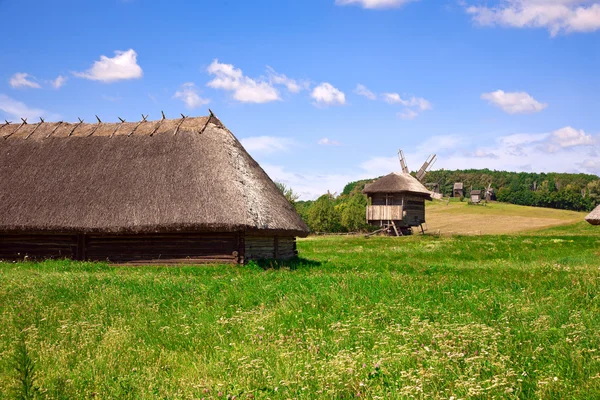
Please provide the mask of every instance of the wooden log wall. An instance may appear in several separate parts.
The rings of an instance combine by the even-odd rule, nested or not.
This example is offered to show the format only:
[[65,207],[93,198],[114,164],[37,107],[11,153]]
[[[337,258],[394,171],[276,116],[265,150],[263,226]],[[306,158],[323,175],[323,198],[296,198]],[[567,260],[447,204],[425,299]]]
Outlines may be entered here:
[[237,233],[177,233],[126,235],[43,234],[0,234],[0,260],[46,259],[51,258],[68,258],[80,260],[105,261],[116,264],[141,265],[163,265],[221,263],[243,263],[249,260],[264,259],[288,259],[297,256],[296,242],[295,237],[254,235],[239,232]]
[[297,256],[296,241],[295,237],[288,237],[251,235],[247,234],[245,237],[245,260],[272,259],[278,259],[283,260],[292,258]]
[[27,234],[0,234],[0,260],[46,259],[47,258],[75,258],[77,250],[77,235]]
[[169,233],[167,234],[135,235],[117,235],[113,236],[101,235],[91,235],[87,237],[85,259],[97,261],[106,261],[119,263],[147,265],[152,264],[161,265],[182,264],[217,263],[237,263],[239,255],[238,240],[238,234],[232,233]]

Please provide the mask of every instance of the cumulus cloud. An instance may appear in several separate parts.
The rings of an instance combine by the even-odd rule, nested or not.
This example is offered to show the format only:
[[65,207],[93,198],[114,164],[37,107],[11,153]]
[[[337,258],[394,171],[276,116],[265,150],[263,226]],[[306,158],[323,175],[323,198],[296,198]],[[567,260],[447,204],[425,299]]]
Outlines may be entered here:
[[466,12],[472,16],[474,22],[482,26],[501,26],[519,28],[546,28],[553,37],[561,32],[592,32],[600,29],[600,3],[593,0],[501,0],[498,4],[491,6],[466,6]]
[[578,130],[570,126],[565,127],[555,131],[550,135],[550,139],[552,143],[562,148],[567,148],[577,146],[583,146],[590,145],[594,144],[594,140],[591,135],[587,134],[582,130]]
[[68,78],[61,75],[58,76],[58,77],[50,82],[52,86],[56,89],[58,89],[62,87],[67,82]]
[[321,138],[318,142],[319,146],[320,145],[338,146],[342,144],[338,141],[333,140],[326,137],[325,138]]
[[215,77],[206,85],[215,89],[220,89],[233,92],[233,98],[239,102],[252,103],[265,103],[280,100],[280,95],[278,90],[269,82],[265,80],[250,78],[244,75],[241,69],[236,68],[231,64],[220,63],[216,58],[207,68],[207,72]]
[[344,105],[346,101],[344,93],[330,84],[331,83],[324,82],[319,85],[312,90],[311,96],[315,102],[313,103],[316,105]]
[[81,78],[109,83],[121,80],[137,79],[143,76],[142,68],[137,63],[137,53],[132,49],[125,51],[115,51],[115,56],[111,58],[103,55],[101,56],[99,61],[95,61],[91,68],[83,72],[73,72],[74,76]]
[[305,81],[300,81],[300,82],[290,78],[283,74],[278,73],[271,67],[267,65],[267,73],[269,78],[269,82],[274,85],[282,85],[286,87],[289,92],[294,93],[298,93],[303,90],[309,88],[309,82]]
[[375,100],[377,96],[364,85],[360,84],[359,84],[355,87],[354,93],[367,98],[370,100]]
[[9,83],[12,88],[41,88],[41,85],[33,80],[31,79],[36,79],[25,73],[20,72],[16,73],[10,78]]
[[209,103],[211,99],[202,98],[199,94],[199,90],[195,86],[194,82],[189,82],[182,84],[180,90],[176,91],[173,98],[183,101],[188,109],[194,109]]
[[366,9],[376,9],[397,8],[411,2],[417,1],[419,0],[335,0],[335,4],[340,5],[357,5],[362,7]]
[[264,154],[268,154],[278,152],[284,152],[290,150],[291,147],[295,146],[295,141],[292,139],[283,137],[263,136],[259,136],[255,137],[250,137],[241,139],[241,143],[247,151],[253,154],[261,153]]
[[16,119],[14,120],[19,120],[20,118],[35,119],[40,117],[44,117],[50,119],[56,119],[60,117],[56,114],[54,114],[42,109],[35,108],[31,108],[24,104],[24,103],[11,98],[3,94],[0,94],[0,111],[4,112],[7,116]]
[[490,103],[500,108],[507,113],[512,114],[529,114],[539,112],[543,110],[547,107],[547,103],[542,103],[534,99],[532,96],[525,92],[505,92],[501,89],[496,91],[482,94],[481,99],[486,100]]

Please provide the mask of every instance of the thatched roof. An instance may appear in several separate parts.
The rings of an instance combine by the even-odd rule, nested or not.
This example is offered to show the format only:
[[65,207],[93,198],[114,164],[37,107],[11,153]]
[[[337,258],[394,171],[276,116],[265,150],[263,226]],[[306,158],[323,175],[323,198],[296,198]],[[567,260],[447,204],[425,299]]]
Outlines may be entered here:
[[409,173],[395,173],[395,172],[378,179],[372,183],[364,186],[363,193],[367,194],[380,193],[398,193],[407,192],[431,198],[431,192],[425,186]]
[[594,210],[585,217],[585,220],[589,223],[593,225],[600,225],[600,205],[598,205]]
[[49,123],[0,125],[0,231],[32,231],[124,233],[141,233],[175,231],[249,231],[264,230],[282,234],[307,235],[308,228],[261,167],[252,159],[232,133],[223,126],[219,120],[212,116],[207,117],[128,123]]
[[453,189],[456,190],[463,190],[464,186],[462,182],[457,182],[456,184],[455,182]]
[[482,191],[480,190],[471,190],[470,193],[470,195],[481,195],[482,193]]

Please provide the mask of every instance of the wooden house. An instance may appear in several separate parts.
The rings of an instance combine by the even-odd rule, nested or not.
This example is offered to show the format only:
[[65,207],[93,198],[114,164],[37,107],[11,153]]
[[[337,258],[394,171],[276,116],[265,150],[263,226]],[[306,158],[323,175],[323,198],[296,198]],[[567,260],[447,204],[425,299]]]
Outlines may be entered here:
[[453,197],[460,197],[464,196],[464,184],[461,182],[456,182],[453,187]]
[[11,260],[30,258],[71,258],[79,260],[98,260],[116,263],[151,264],[243,263],[248,260],[264,258],[287,259],[297,255],[295,237],[308,235],[308,229],[295,210],[263,170],[245,150],[233,134],[212,114],[204,117],[116,123],[86,123],[44,122],[0,125],[0,259]]
[[593,225],[600,225],[600,205],[598,205],[594,210],[585,217],[585,220],[589,223]]
[[475,204],[479,204],[481,202],[482,198],[482,191],[480,190],[471,190],[470,193],[470,199],[471,203]]
[[425,221],[425,200],[431,200],[431,192],[418,180],[409,173],[391,173],[365,186],[362,192],[368,196],[369,203],[366,210],[366,216],[368,224],[388,229],[390,233],[398,235],[410,233],[413,227],[421,226]]

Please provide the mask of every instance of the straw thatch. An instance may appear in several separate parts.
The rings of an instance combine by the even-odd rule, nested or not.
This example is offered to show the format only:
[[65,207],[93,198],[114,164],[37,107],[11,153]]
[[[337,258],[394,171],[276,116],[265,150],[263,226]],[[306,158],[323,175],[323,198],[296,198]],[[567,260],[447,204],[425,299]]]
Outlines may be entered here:
[[593,225],[600,225],[600,205],[598,205],[594,210],[585,217],[585,220],[589,223]]
[[463,190],[464,188],[464,184],[461,182],[456,182],[455,184],[454,182],[453,190]]
[[431,197],[431,193],[425,186],[409,173],[397,173],[395,172],[378,179],[370,184],[365,185],[363,192],[364,194],[387,193],[411,193],[425,196],[430,199]]
[[0,125],[0,232],[21,232],[142,233],[184,231],[266,231],[276,234],[306,236],[308,229],[290,204],[259,165],[252,159],[232,133],[225,128],[217,118],[207,117],[128,123],[49,123]]

